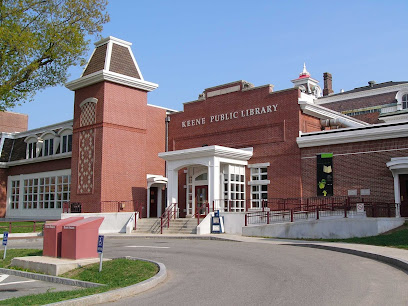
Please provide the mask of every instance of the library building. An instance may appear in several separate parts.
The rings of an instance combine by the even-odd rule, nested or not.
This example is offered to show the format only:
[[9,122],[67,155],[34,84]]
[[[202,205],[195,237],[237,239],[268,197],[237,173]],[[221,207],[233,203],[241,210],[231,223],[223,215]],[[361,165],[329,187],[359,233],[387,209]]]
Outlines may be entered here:
[[275,90],[273,84],[255,85],[248,81],[240,80],[203,89],[196,100],[180,103],[181,110],[174,110],[148,104],[148,92],[158,89],[158,84],[145,80],[131,49],[131,43],[112,37],[108,37],[95,43],[95,48],[81,76],[66,84],[67,90],[75,91],[73,119],[28,131],[28,116],[10,112],[0,113],[0,217],[10,219],[59,220],[64,209],[86,213],[137,212],[144,218],[160,217],[169,207],[173,207],[178,218],[192,218],[216,210],[241,213],[276,208],[281,204],[310,203],[327,200],[356,199],[380,203],[393,203],[392,215],[408,217],[408,81],[378,83],[370,81],[360,87],[335,93],[332,89],[332,74],[323,73],[323,89],[304,65],[294,72],[291,88]]

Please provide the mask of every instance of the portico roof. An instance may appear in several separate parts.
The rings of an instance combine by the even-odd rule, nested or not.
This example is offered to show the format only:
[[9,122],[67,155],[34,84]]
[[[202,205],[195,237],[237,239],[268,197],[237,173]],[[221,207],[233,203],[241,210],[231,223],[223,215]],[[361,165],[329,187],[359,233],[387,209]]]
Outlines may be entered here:
[[245,161],[249,160],[253,154],[253,147],[247,148],[238,149],[214,145],[213,146],[209,146],[179,150],[167,152],[162,152],[157,155],[167,161],[172,161],[188,159],[196,158],[209,157],[220,157],[238,160]]

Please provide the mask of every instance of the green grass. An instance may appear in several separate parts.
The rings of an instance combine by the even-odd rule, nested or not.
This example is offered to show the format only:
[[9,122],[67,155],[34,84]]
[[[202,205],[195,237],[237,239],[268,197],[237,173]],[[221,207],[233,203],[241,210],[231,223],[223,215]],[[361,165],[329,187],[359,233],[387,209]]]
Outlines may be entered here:
[[104,262],[102,272],[99,273],[99,263],[86,266],[66,273],[60,276],[104,284],[107,285],[102,287],[56,292],[48,292],[43,294],[31,295],[0,301],[0,305],[41,305],[81,297],[88,295],[105,292],[111,290],[131,285],[145,280],[153,276],[158,272],[158,268],[155,264],[148,262],[123,259],[117,259]]
[[4,252],[4,246],[3,249],[0,253],[0,268],[10,268],[9,266],[11,262],[12,258],[16,257],[35,256],[41,256],[42,254],[42,250],[34,249],[7,249],[6,256],[5,260],[3,260]]
[[[33,232],[33,222],[31,221],[15,221],[17,222],[12,222],[12,226],[10,234],[11,233],[29,233]],[[9,232],[9,222],[0,222],[0,234],[1,234],[6,231]],[[36,222],[36,232],[41,232],[44,224],[46,222]]]
[[375,236],[366,237],[358,238],[336,239],[301,239],[304,240],[335,242],[341,242],[362,244],[391,247],[404,249],[408,249],[408,221],[404,225],[387,233]]

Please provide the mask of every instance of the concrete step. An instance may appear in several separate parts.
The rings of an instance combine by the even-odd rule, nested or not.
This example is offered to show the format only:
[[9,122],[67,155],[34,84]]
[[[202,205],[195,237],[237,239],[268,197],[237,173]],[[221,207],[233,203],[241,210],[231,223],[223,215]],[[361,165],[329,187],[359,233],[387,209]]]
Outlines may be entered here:
[[[181,218],[175,219],[170,220],[170,224],[169,228],[164,226],[163,233],[170,234],[189,234],[196,233],[197,220],[193,218]],[[149,233],[160,234],[160,218],[147,218],[145,219],[137,219],[137,225],[135,233]]]

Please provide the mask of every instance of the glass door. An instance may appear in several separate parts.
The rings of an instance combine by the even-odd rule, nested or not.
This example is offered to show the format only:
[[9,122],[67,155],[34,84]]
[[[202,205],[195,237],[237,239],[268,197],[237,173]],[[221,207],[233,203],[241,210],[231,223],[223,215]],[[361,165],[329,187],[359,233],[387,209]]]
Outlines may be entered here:
[[195,189],[196,211],[198,208],[200,216],[201,215],[206,215],[206,205],[208,202],[208,186],[206,185],[202,186],[196,186]]

